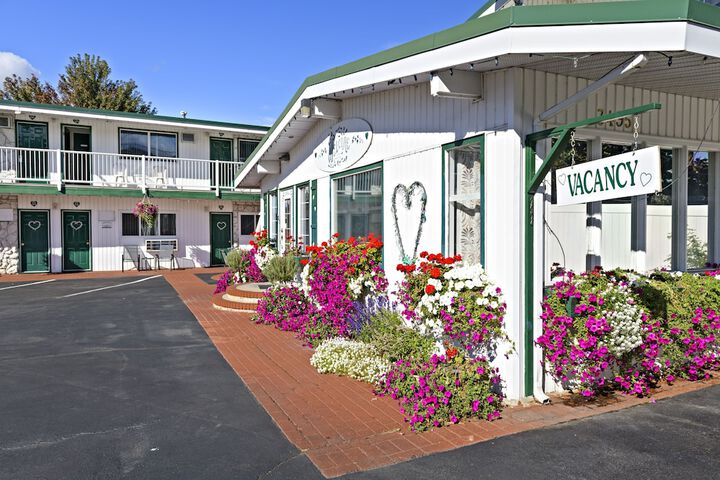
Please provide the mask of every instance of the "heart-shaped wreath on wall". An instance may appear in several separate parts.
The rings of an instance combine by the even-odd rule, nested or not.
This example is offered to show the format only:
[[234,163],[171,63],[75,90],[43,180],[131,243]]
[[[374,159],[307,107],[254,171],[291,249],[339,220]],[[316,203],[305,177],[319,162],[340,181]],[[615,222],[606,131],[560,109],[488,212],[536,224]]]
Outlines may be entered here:
[[[402,184],[398,184],[393,191],[391,202],[391,206],[394,223],[395,235],[396,242],[401,256],[402,262],[406,264],[414,263],[416,259],[424,224],[426,220],[426,213],[427,195],[424,185],[420,182],[416,181],[408,187]],[[419,198],[420,204],[420,215],[417,221],[417,229],[414,240],[414,244],[411,257],[405,247],[400,229],[398,214],[398,200],[401,200],[401,205],[409,214],[412,207],[414,198]]]

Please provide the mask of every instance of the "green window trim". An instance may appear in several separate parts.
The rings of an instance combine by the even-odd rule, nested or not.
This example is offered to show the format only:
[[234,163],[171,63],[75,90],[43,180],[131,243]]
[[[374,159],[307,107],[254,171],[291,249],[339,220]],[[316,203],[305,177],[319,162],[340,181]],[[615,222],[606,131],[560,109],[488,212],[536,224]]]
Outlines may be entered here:
[[442,202],[441,215],[442,220],[441,227],[441,250],[443,254],[448,254],[448,246],[446,245],[447,231],[447,206],[448,202],[447,183],[447,170],[448,152],[454,149],[470,145],[480,144],[480,234],[480,260],[482,265],[485,265],[486,236],[485,219],[485,133],[441,145],[442,152],[441,156],[442,164],[441,182],[442,180],[441,195]]

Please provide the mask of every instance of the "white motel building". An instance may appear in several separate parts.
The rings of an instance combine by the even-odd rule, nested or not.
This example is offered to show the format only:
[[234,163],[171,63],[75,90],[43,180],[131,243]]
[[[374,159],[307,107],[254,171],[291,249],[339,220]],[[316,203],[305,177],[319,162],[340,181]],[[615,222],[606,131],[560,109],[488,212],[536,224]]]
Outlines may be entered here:
[[[550,0],[502,1],[489,1],[464,23],[307,78],[239,172],[235,189],[260,189],[262,222],[281,249],[290,234],[309,244],[324,241],[337,231],[343,236],[377,234],[385,241],[384,261],[392,281],[399,277],[393,266],[424,251],[461,254],[467,262],[482,262],[508,301],[507,326],[516,353],[497,359],[510,399],[534,396],[539,400],[553,387],[541,371],[541,352],[532,343],[540,331],[539,304],[553,264],[581,272],[596,266],[633,268],[642,271],[663,267],[685,270],[720,261],[720,8],[713,1],[681,0],[588,1]],[[32,199],[57,219],[54,237],[61,235],[61,212],[71,211],[74,199],[96,212],[115,211],[115,230],[132,200],[82,197],[67,194],[25,195],[15,192],[21,211],[30,210]],[[193,214],[205,221],[223,198],[194,201]],[[607,158],[602,170],[586,163]],[[54,135],[60,135],[60,125],[74,122],[57,119]],[[61,243],[56,237],[52,246],[60,258]],[[237,139],[252,133],[237,127]],[[628,153],[640,162],[617,156]],[[196,141],[208,142],[198,131]]]
[[[257,226],[260,204],[257,192],[235,188],[235,179],[243,164],[267,131],[267,127],[190,119],[0,100],[0,274],[23,272],[57,272],[165,268],[222,265],[224,252],[235,244],[246,244]],[[134,206],[144,198],[159,207],[159,213],[153,226],[144,225],[132,213]]]

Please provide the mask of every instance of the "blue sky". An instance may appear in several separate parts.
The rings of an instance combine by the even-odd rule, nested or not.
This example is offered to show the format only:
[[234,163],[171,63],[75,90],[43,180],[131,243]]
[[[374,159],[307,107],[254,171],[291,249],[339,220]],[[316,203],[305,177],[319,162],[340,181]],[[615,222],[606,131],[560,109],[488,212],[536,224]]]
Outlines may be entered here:
[[146,100],[151,100],[161,114],[177,116],[182,109],[188,111],[190,117],[269,125],[282,110],[306,76],[464,22],[484,1],[445,0],[440,4],[426,0],[398,1],[367,0],[362,2],[289,1],[163,2],[150,0],[117,2],[96,1],[54,2],[36,2],[35,13],[30,12],[24,2],[4,2],[3,9],[3,20],[1,52],[10,52],[28,61],[43,79],[55,84],[69,57],[77,53],[98,54],[109,62],[115,79],[135,78]]

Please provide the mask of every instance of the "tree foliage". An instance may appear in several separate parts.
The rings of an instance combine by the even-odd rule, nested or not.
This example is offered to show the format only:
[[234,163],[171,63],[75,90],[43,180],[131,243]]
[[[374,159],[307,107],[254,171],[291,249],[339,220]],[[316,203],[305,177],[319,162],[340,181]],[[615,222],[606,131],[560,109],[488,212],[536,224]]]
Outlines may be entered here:
[[57,89],[47,82],[43,83],[34,75],[28,78],[22,78],[15,75],[6,78],[0,91],[0,97],[11,100],[66,105],[71,106],[141,113],[155,114],[156,110],[151,103],[145,101],[134,80],[113,80],[109,77],[112,71],[108,63],[99,56],[86,54],[71,56],[64,74],[60,74]]

